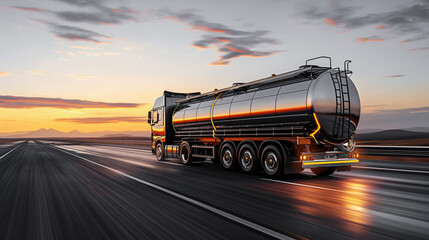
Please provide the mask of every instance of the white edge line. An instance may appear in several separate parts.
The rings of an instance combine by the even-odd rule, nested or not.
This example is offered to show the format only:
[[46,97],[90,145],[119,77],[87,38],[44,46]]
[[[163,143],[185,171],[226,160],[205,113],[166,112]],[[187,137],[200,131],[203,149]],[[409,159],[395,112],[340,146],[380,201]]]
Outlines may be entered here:
[[383,168],[373,167],[357,166],[352,166],[352,168],[363,169],[372,169],[377,170],[394,171],[406,172],[415,173],[422,173],[429,174],[429,171],[412,170],[402,169]]
[[4,158],[6,156],[10,153],[12,152],[20,146],[19,144],[18,146],[17,146],[11,150],[9,151],[5,154],[0,157],[0,159]]
[[140,183],[158,190],[195,205],[228,219],[245,226],[275,238],[282,239],[295,239],[288,236],[267,228],[252,222],[231,214],[198,201],[175,192],[160,186],[152,183],[133,176],[125,173],[121,171],[114,169],[93,161],[56,147],[47,144],[51,147],[60,151],[81,159],[107,169],[121,175]]
[[274,182],[286,184],[301,186],[306,187],[314,188],[319,189],[332,191],[339,192],[343,192],[345,191],[334,189],[322,187],[311,185],[302,184],[298,183],[282,181],[273,179],[261,178],[261,180],[269,181]]

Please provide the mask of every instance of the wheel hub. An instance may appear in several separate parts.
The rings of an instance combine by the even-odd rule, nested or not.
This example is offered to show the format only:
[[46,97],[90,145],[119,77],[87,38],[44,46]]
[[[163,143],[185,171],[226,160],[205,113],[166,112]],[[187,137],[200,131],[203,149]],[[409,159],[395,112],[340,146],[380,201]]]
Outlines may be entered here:
[[232,158],[232,154],[230,150],[228,148],[226,151],[225,149],[223,156],[222,155],[222,160],[226,166],[229,166],[231,164]]
[[274,153],[270,152],[269,155],[268,153],[264,162],[266,169],[271,172],[275,171],[275,170],[277,167],[278,162],[277,157]]

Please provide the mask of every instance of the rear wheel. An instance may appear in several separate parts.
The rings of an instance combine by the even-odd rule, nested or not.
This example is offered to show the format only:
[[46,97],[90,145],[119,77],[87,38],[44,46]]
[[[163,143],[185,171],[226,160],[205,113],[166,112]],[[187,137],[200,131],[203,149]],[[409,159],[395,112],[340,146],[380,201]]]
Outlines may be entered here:
[[165,159],[165,153],[163,145],[161,142],[159,142],[156,144],[155,151],[156,159],[159,161],[161,161]]
[[263,149],[261,157],[261,166],[267,176],[274,178],[280,177],[283,171],[283,159],[279,149],[276,146],[272,145],[268,145]]
[[332,174],[336,171],[336,167],[319,167],[317,168],[311,168],[311,171],[315,174],[319,176],[328,176]]
[[224,169],[228,170],[232,170],[235,168],[236,162],[236,156],[234,147],[231,144],[227,143],[222,146],[221,151],[220,157],[220,161]]
[[191,149],[190,145],[187,142],[183,142],[180,147],[180,158],[182,163],[186,165],[190,165],[192,162],[192,156]]
[[257,170],[258,166],[258,164],[257,157],[255,148],[249,144],[245,144],[240,147],[238,158],[238,163],[240,167],[243,172],[252,174],[253,173]]

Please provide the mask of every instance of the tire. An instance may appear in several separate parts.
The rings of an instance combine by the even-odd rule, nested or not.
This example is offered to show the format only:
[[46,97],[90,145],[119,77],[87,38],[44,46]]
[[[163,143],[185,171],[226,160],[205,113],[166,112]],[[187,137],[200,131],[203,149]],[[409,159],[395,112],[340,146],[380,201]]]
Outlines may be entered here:
[[159,141],[156,145],[155,150],[155,155],[157,160],[159,161],[163,161],[165,158],[165,150],[163,144],[160,142]]
[[240,147],[238,157],[238,164],[243,172],[248,174],[252,174],[256,172],[258,168],[259,163],[258,163],[256,151],[252,145],[248,144],[244,144]]
[[181,162],[185,165],[191,165],[192,163],[192,154],[190,145],[186,142],[183,142],[180,147],[180,156]]
[[336,167],[320,167],[316,168],[311,168],[311,171],[318,176],[328,176],[332,174],[336,171]]
[[261,157],[261,166],[267,176],[271,178],[276,178],[280,177],[283,173],[284,164],[283,163],[283,158],[279,149],[274,145],[268,145],[263,149]]
[[236,155],[234,147],[231,144],[227,143],[223,145],[220,152],[220,161],[222,166],[225,170],[229,170],[231,171],[235,169],[236,164],[237,160],[236,159]]

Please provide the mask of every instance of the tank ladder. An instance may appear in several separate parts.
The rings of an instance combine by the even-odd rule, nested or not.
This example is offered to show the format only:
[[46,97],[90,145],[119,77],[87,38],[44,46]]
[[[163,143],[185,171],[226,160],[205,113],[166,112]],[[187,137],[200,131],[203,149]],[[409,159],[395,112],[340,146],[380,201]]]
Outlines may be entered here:
[[[344,133],[345,121],[347,120],[348,127],[347,132],[347,138],[351,137],[350,136],[350,130],[351,123],[350,119],[351,115],[350,106],[350,100],[349,87],[347,77],[348,70],[341,71],[339,68],[334,68],[331,74],[336,96],[336,115],[334,124],[334,128],[333,132],[334,136],[340,136],[339,132],[341,129],[341,137],[344,138]],[[348,61],[347,64],[348,68]]]

